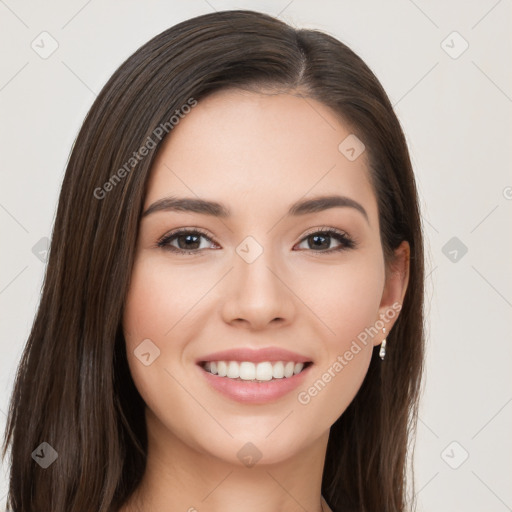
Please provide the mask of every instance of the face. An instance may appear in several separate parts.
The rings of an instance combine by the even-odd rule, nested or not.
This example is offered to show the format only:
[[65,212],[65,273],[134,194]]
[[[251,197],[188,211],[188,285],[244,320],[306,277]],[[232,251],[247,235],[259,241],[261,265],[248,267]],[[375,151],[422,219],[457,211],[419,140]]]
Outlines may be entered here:
[[[380,238],[376,196],[370,182],[365,151],[357,159],[342,143],[352,132],[329,108],[311,99],[289,94],[270,94],[225,90],[200,101],[175,127],[161,148],[151,172],[138,237],[134,267],[123,320],[129,366],[136,385],[147,406],[148,433],[159,440],[240,465],[245,454],[261,456],[260,463],[275,463],[300,454],[325,434],[354,398],[367,372],[373,347],[383,340],[382,325],[389,332],[397,316],[407,283],[407,269],[387,275]],[[342,198],[322,204],[306,202],[335,195]],[[212,204],[169,201],[187,198]]]

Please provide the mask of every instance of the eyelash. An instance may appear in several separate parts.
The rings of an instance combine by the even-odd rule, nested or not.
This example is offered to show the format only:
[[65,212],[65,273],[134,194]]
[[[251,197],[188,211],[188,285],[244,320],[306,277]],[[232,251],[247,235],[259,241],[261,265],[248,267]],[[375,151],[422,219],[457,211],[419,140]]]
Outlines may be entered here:
[[[319,234],[328,236],[342,243],[339,247],[322,251],[309,250],[310,252],[322,254],[329,254],[355,248],[357,244],[348,234],[342,231],[332,228],[325,227],[318,229],[307,234],[302,238],[299,244],[306,240],[310,236]],[[169,245],[171,241],[181,235],[192,234],[196,234],[201,235],[210,241],[215,243],[206,232],[197,227],[193,229],[180,229],[165,235],[156,242],[156,247],[176,253],[181,254],[198,254],[204,249],[186,250],[177,248]]]

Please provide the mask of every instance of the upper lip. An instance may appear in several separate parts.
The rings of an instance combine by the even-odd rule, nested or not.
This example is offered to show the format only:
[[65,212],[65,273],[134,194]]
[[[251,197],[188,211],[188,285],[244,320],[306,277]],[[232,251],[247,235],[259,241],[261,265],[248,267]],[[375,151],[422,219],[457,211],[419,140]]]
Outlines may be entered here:
[[289,361],[304,363],[311,362],[311,358],[299,354],[288,350],[276,347],[269,347],[260,349],[240,348],[230,349],[209,354],[199,358],[195,361],[198,364],[210,361],[238,361],[261,362],[270,361],[268,362]]

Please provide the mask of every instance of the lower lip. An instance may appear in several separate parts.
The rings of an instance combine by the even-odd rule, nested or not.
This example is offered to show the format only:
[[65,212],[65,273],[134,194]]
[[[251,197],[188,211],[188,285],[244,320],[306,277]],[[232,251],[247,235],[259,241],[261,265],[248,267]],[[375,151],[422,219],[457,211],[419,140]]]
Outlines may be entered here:
[[214,389],[229,398],[239,402],[251,404],[263,404],[275,401],[291,392],[299,386],[304,380],[312,365],[312,363],[298,374],[288,378],[274,379],[262,382],[240,381],[211,374],[198,365],[199,370]]

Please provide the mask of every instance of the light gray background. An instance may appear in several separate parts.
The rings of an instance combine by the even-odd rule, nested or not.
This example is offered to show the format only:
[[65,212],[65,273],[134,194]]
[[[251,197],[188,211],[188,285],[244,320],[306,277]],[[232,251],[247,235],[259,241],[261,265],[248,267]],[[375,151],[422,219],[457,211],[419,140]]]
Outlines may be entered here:
[[[50,237],[60,185],[74,138],[95,96],[122,61],[153,36],[187,18],[217,10],[246,8],[269,13],[297,26],[322,29],[345,42],[367,62],[387,90],[408,138],[421,198],[427,248],[427,317],[428,345],[426,375],[416,450],[415,474],[420,511],[500,512],[512,509],[512,386],[511,377],[512,241],[511,237],[512,183],[510,151],[512,130],[512,17],[511,0],[453,1],[398,0],[390,1],[244,1],[194,0],[189,2],[113,0],[31,2],[0,0],[0,107],[1,111],[0,156],[1,167],[0,216],[2,248],[0,266],[1,349],[0,366],[0,427],[3,431],[10,392],[19,358],[34,317],[44,273],[44,254],[37,257],[32,250],[42,237]],[[51,40],[42,33],[46,30],[58,44],[57,50],[45,60],[31,47],[50,49]],[[0,480],[0,509],[4,504],[7,485],[5,465]]]

